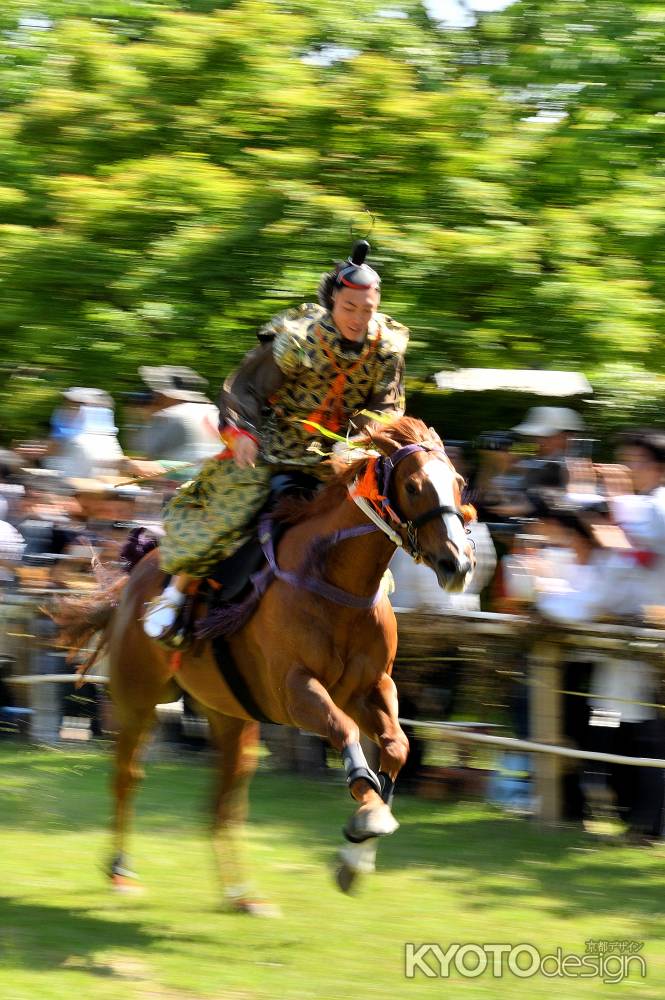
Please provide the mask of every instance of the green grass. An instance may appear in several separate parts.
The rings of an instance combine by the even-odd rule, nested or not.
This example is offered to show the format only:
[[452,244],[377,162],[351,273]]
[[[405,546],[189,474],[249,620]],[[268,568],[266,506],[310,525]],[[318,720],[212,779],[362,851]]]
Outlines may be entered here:
[[[103,998],[138,1000],[249,1000],[253,998],[352,1000],[356,998],[517,997],[574,999],[585,996],[662,998],[665,990],[665,850],[619,848],[574,831],[547,831],[479,804],[445,804],[398,798],[394,807],[402,828],[380,846],[377,874],[365,880],[358,895],[346,898],[334,888],[328,867],[341,840],[340,829],[352,805],[338,775],[329,783],[315,783],[262,771],[254,781],[247,849],[260,888],[283,908],[283,920],[256,920],[224,913],[206,829],[209,772],[193,754],[181,761],[150,764],[139,795],[131,858],[146,883],[146,894],[136,898],[110,894],[101,870],[107,854],[108,759],[103,751],[26,749],[6,744],[0,751],[0,1000],[97,1000]],[[649,976],[609,985],[597,979],[495,978],[488,972],[476,979],[404,979],[404,942],[532,943],[543,950],[582,954],[589,939],[641,939]]]

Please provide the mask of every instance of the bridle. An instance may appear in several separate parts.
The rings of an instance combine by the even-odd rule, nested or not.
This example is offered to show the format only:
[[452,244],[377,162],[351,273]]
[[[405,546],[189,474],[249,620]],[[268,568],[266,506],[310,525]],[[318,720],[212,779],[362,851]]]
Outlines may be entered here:
[[[423,561],[418,536],[418,529],[432,520],[445,515],[451,515],[457,517],[466,531],[466,523],[462,511],[450,505],[440,505],[432,508],[413,518],[406,519],[401,510],[395,496],[393,477],[397,465],[411,455],[418,452],[424,452],[439,456],[447,460],[446,452],[439,444],[415,443],[398,448],[390,457],[383,455],[376,459],[375,465],[378,494],[377,500],[368,500],[357,493],[358,479],[348,486],[349,496],[377,527],[387,535],[396,546],[401,547],[417,562]],[[390,524],[387,518],[391,519],[395,528]]]

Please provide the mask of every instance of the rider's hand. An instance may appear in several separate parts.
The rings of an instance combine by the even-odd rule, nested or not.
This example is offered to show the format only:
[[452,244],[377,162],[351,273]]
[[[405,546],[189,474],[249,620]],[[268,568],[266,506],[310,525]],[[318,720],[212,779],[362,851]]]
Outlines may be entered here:
[[241,468],[254,467],[258,451],[258,444],[250,437],[244,434],[237,437],[233,443],[233,458],[236,465]]
[[125,458],[122,467],[123,472],[138,479],[149,479],[158,477],[164,475],[164,468],[159,462],[153,461]]

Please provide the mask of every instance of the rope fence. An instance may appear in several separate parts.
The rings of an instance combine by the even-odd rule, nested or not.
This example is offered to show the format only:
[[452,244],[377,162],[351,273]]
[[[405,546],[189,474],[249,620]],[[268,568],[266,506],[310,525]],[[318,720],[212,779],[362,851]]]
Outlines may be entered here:
[[649,758],[639,758],[622,755],[604,753],[539,743],[531,741],[471,732],[454,723],[416,720],[400,718],[400,724],[436,730],[440,738],[454,742],[461,741],[500,747],[511,750],[548,754],[554,756],[644,767],[661,768],[665,769],[665,759]]
[[[485,722],[452,723],[411,718],[412,711],[401,722],[435,739],[535,754],[533,766],[536,789],[543,804],[541,818],[556,821],[561,815],[557,788],[564,758],[606,764],[665,769],[665,757],[633,757],[568,746],[563,735],[562,704],[565,696],[617,703],[617,712],[625,705],[662,713],[665,710],[665,630],[641,622],[617,623],[616,621],[563,627],[531,616],[470,612],[425,612],[397,609],[400,643],[398,663],[405,668],[404,679],[416,678],[425,667],[433,671],[433,685],[439,684],[443,675],[436,670],[458,660],[464,667],[463,680],[473,690],[487,691],[483,684],[494,684],[497,691],[510,691],[513,684],[528,689],[530,740],[472,730],[488,725]],[[31,588],[30,593],[7,595],[0,610],[5,653],[11,654],[18,675],[6,676],[5,680],[23,690],[33,716],[32,737],[42,741],[55,738],[56,685],[71,684],[80,679],[77,673],[58,671],[59,659],[65,655],[54,647],[41,607],[55,592],[52,589]],[[563,683],[560,667],[583,654],[596,663],[604,658],[620,660],[628,673],[634,664],[654,667],[656,682],[650,692],[640,691],[641,697],[623,697],[621,690],[614,693],[570,689],[570,683]],[[483,697],[472,699],[469,718],[477,718],[482,705],[491,711],[497,706]],[[85,683],[107,686],[108,678],[100,673],[85,675]],[[476,689],[473,689],[473,666],[477,673]]]

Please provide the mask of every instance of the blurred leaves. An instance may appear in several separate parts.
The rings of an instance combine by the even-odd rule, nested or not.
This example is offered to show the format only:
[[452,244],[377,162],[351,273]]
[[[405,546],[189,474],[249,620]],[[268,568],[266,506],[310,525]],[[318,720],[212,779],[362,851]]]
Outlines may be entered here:
[[[277,309],[314,297],[319,275],[347,251],[365,207],[376,217],[372,245],[384,279],[384,307],[413,329],[408,371],[420,377],[446,365],[539,366],[582,369],[603,384],[625,371],[662,371],[665,364],[665,177],[663,173],[665,5],[621,0],[522,0],[501,13],[482,15],[473,29],[444,32],[431,22],[418,0],[399,4],[406,17],[385,17],[386,3],[360,0],[350,9],[329,0],[180,0],[7,0],[0,15],[0,332],[6,384],[16,366],[41,364],[46,387],[89,383],[117,391],[133,387],[140,363],[190,363],[217,384],[253,341],[255,329]],[[5,437],[24,427],[14,405],[2,413]]]

